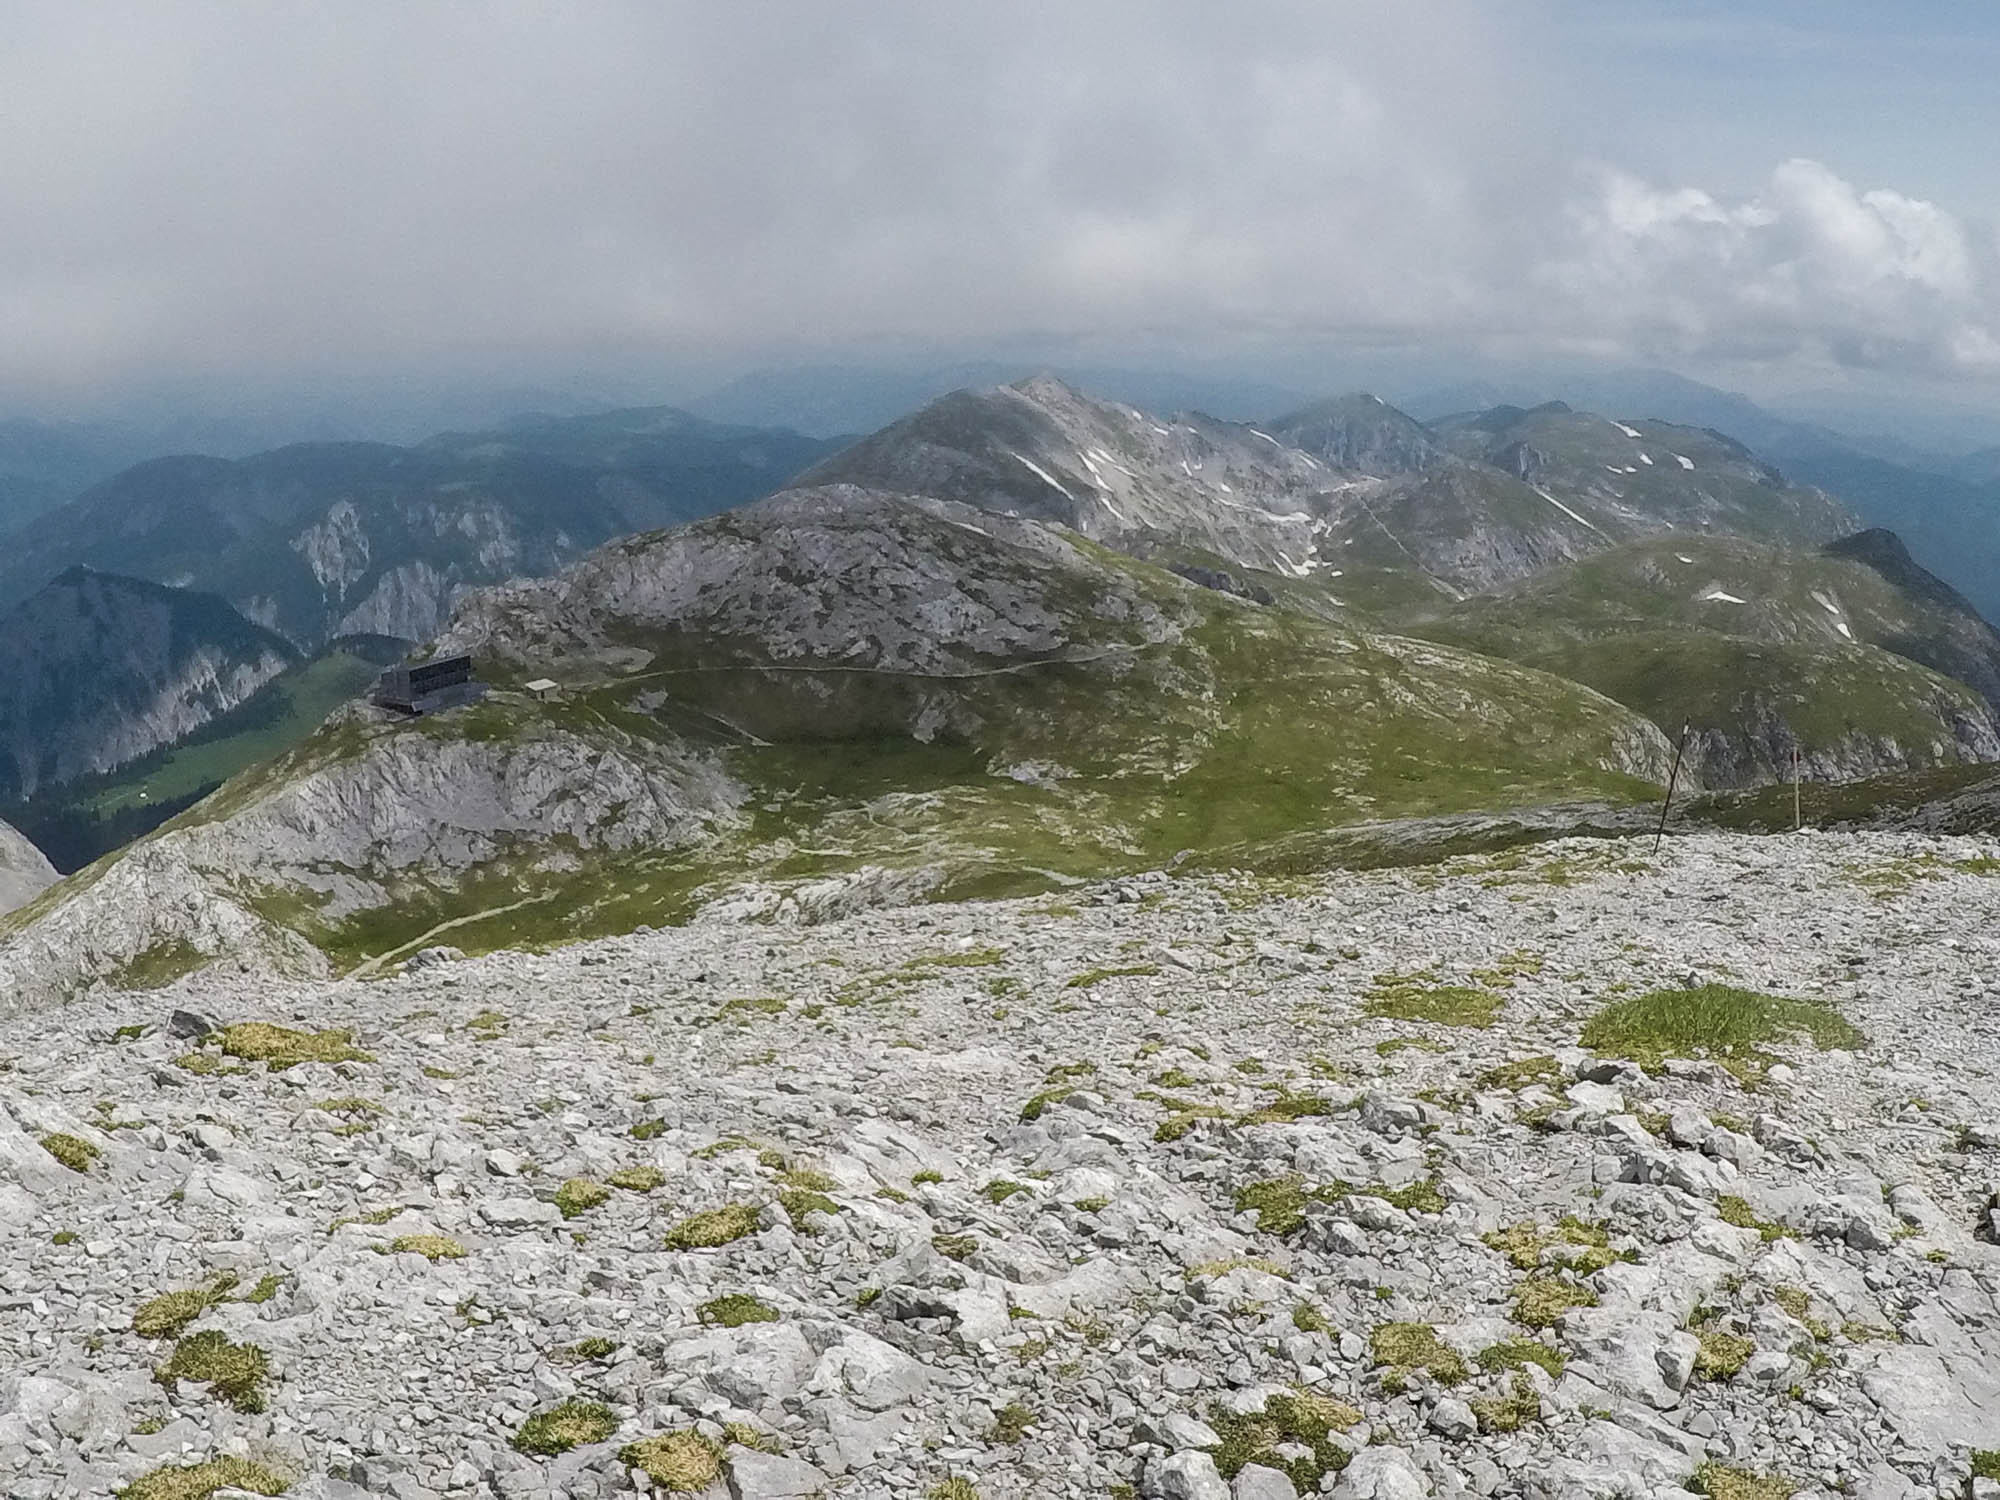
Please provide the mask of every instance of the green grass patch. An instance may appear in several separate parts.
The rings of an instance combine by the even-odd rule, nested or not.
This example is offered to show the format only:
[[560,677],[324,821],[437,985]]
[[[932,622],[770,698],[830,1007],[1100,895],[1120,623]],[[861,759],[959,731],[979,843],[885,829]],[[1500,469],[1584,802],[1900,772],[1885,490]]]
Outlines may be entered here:
[[1426,975],[1389,974],[1378,975],[1365,1000],[1365,1013],[1374,1017],[1465,1028],[1486,1028],[1493,1025],[1505,1003],[1502,997],[1489,991],[1465,986],[1439,984]]
[[1865,1047],[1867,1037],[1830,1007],[1711,983],[1697,988],[1657,990],[1605,1006],[1583,1028],[1581,1043],[1603,1055],[1626,1059],[1657,1070],[1667,1058],[1708,1059],[1718,1062],[1747,1084],[1756,1084],[1778,1059],[1765,1049],[1773,1044],[1803,1036],[1821,1049]]
[[1156,975],[1160,972],[1157,964],[1141,964],[1125,966],[1099,967],[1076,974],[1065,982],[1064,989],[1086,989],[1115,978],[1124,977],[1139,977]]
[[109,983],[118,990],[147,991],[163,988],[211,961],[211,957],[179,937],[154,943],[136,953],[111,971],[107,977]]
[[[1218,1472],[1226,1479],[1232,1479],[1252,1464],[1284,1472],[1301,1494],[1318,1493],[1324,1476],[1342,1471],[1351,1459],[1351,1451],[1335,1437],[1359,1423],[1363,1413],[1347,1404],[1317,1393],[1297,1392],[1269,1396],[1261,1413],[1243,1416],[1218,1403],[1209,1410],[1209,1423],[1223,1440],[1213,1455]],[[1279,1450],[1293,1445],[1309,1453],[1289,1456]]]

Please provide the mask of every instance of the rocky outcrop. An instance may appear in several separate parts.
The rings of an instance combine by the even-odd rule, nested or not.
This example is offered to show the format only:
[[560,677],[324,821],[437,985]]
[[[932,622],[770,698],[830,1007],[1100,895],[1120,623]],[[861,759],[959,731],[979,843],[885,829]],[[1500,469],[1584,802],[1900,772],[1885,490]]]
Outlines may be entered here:
[[10,825],[0,822],[0,915],[21,907],[60,877],[40,849]]
[[743,792],[711,756],[683,745],[614,735],[589,738],[544,725],[496,740],[432,735],[384,721],[358,705],[320,741],[240,780],[114,860],[73,877],[59,905],[0,940],[0,1007],[15,1009],[53,1003],[156,957],[184,970],[221,960],[262,971],[324,973],[328,963],[312,940],[362,912],[382,908],[411,888],[450,887],[478,869],[517,859],[523,870],[584,855],[690,843],[732,819]]

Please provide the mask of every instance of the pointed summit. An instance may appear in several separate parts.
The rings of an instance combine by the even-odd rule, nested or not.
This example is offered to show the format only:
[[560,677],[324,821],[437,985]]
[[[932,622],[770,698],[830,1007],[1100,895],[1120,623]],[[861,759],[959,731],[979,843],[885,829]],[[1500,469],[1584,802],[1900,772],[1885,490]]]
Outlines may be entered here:
[[1425,426],[1375,395],[1355,393],[1317,402],[1275,420],[1265,428],[1275,436],[1337,468],[1382,476],[1429,472],[1450,462],[1450,455]]

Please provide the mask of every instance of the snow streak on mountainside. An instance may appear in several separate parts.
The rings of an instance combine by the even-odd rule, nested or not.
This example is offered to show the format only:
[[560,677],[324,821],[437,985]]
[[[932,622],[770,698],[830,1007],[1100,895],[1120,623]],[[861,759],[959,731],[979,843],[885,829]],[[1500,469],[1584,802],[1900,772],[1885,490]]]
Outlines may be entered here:
[[1432,432],[1378,399],[1363,395],[1322,402],[1262,425],[1218,422],[1197,414],[1164,419],[1092,399],[1050,378],[946,397],[814,467],[801,483],[846,482],[936,495],[1060,523],[1140,556],[1170,557],[1178,550],[1322,584],[1343,602],[1382,607],[1489,588],[1666,528],[1712,531],[1814,546],[1859,524],[1825,494],[1795,486],[1717,434],[1657,425],[1658,461],[1630,426],[1556,409],[1500,410]]

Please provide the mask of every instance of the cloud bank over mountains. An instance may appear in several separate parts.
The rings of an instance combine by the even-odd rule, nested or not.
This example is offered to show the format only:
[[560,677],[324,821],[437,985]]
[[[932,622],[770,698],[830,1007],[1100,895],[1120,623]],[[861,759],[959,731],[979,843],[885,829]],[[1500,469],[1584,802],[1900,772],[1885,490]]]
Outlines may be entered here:
[[122,10],[28,1],[0,62],[0,335],[15,386],[130,379],[154,372],[369,366],[441,356],[578,359],[643,351],[721,359],[882,343],[1179,341],[1205,347],[1319,340],[1868,366],[2000,378],[2000,254],[1992,228],[1888,186],[1849,182],[1838,162],[1780,159],[1756,193],[1653,180],[1538,105],[1582,66],[1559,4],[1419,0],[1328,6],[1303,1],[1109,0],[1085,8],[1034,0],[1000,7],[889,0],[863,8],[722,6],[685,0],[505,8],[360,4],[315,12],[161,2]]

